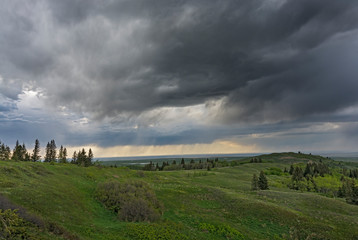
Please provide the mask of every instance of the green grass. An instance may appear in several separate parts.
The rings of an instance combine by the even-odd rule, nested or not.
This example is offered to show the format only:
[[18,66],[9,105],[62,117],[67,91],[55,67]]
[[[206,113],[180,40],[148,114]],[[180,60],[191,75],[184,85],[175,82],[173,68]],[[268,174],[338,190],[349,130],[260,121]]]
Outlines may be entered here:
[[[16,204],[24,207],[31,213],[43,218],[45,222],[50,222],[81,239],[278,239],[292,239],[296,237],[303,239],[310,235],[312,239],[351,239],[358,235],[358,206],[347,204],[344,199],[335,198],[316,193],[289,190],[287,186],[291,176],[277,174],[279,169],[289,168],[290,164],[311,161],[333,161],[318,156],[289,153],[287,154],[274,154],[261,156],[263,163],[249,163],[244,159],[240,161],[245,163],[238,166],[221,168],[210,171],[203,170],[147,172],[142,172],[122,167],[117,168],[79,167],[69,164],[54,164],[19,162],[0,162],[0,193]],[[157,197],[164,205],[165,209],[161,221],[153,223],[128,223],[119,221],[116,216],[94,198],[94,193],[98,183],[110,180],[126,181],[132,179],[139,179],[148,183],[156,193]],[[250,190],[252,174],[258,174],[263,169],[273,174],[268,176],[270,190],[254,192]],[[339,173],[324,179],[317,179],[317,185],[335,188],[339,187]],[[44,233],[44,239],[61,239],[63,236]]]

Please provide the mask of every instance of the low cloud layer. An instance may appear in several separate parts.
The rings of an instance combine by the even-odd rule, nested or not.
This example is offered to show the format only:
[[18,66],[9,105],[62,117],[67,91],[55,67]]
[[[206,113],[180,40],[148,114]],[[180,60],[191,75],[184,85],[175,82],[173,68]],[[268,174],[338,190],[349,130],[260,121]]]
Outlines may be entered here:
[[[241,134],[246,127],[257,133],[263,123],[273,129],[283,123],[286,127],[292,123],[302,124],[336,121],[342,112],[358,106],[358,69],[355,65],[358,61],[358,3],[354,0],[337,1],[331,0],[292,0],[172,1],[125,0],[111,1],[61,1],[39,0],[29,3],[17,0],[3,0],[0,15],[0,113],[9,118],[7,112],[16,111],[20,95],[25,91],[33,91],[37,93],[49,115],[56,113],[76,114],[69,121],[87,120],[95,125],[97,130],[90,138],[107,138],[115,144],[144,144],[209,143],[215,141],[218,135],[223,138]],[[202,123],[196,122],[201,116],[172,114],[173,109],[181,110],[191,106],[201,106],[197,113],[202,115]],[[346,114],[344,122],[355,122],[356,113]],[[146,127],[139,138],[137,128]],[[177,133],[168,131],[179,126]],[[180,121],[170,116],[181,117]],[[110,144],[103,140],[102,145]],[[226,129],[233,129],[234,134]]]

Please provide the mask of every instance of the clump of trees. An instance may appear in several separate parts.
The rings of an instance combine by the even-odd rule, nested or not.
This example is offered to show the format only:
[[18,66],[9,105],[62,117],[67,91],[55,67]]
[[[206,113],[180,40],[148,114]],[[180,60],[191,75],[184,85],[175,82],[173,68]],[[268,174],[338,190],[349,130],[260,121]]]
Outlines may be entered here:
[[0,160],[9,160],[11,155],[11,151],[10,147],[6,145],[0,141]]
[[[17,140],[14,148],[12,153],[10,147],[6,145],[0,141],[0,160],[7,161],[5,160],[22,161],[31,161],[36,162],[41,161],[40,148],[40,143],[38,139],[36,139],[34,148],[31,155],[27,150],[25,144],[20,144]],[[58,154],[56,145],[55,140],[51,140],[51,141],[47,143],[45,151],[44,162],[55,163],[55,162],[62,163],[68,163],[68,157],[67,149],[61,145]],[[91,149],[88,150],[88,153],[83,149],[79,151],[74,153],[71,163],[76,164],[80,166],[85,166],[85,167],[93,165],[92,161],[94,156]]]
[[134,181],[121,183],[117,181],[110,181],[98,185],[95,194],[96,199],[103,203],[105,207],[114,212],[118,215],[118,218],[124,221],[134,222],[147,221],[151,222],[159,220],[163,210],[163,205],[158,201],[154,192],[149,186],[148,184],[142,181]]
[[30,155],[27,151],[25,144],[20,145],[18,141],[17,141],[14,149],[13,152],[11,159],[15,161],[30,161]]
[[57,160],[57,156],[56,152],[57,153],[55,140],[51,140],[51,141],[47,143],[46,148],[46,153],[45,157],[44,162],[56,162]]
[[84,148],[83,149],[78,151],[78,154],[76,151],[73,153],[73,157],[71,162],[72,164],[76,164],[80,166],[87,167],[92,165],[93,155],[91,148],[89,149],[88,154],[86,152]]
[[260,171],[259,177],[258,178],[256,174],[253,174],[252,180],[251,183],[251,189],[255,191],[256,190],[268,190],[269,188],[268,181],[264,172],[265,171]]
[[288,171],[291,176],[291,181],[288,185],[289,188],[303,191],[303,190],[320,192],[321,191],[326,191],[323,189],[319,189],[314,179],[315,178],[319,176],[323,177],[327,174],[331,174],[329,167],[320,160],[320,162],[308,162],[305,167],[304,170],[299,166],[298,165],[294,166],[293,163],[290,167],[290,170]]
[[355,184],[355,183],[354,179],[351,179],[342,177],[341,182],[342,182],[342,186],[339,188],[337,196],[340,197],[346,198],[346,200],[348,203],[358,205],[358,188]]
[[251,158],[250,161],[250,163],[262,163],[262,159],[260,158],[258,158],[254,157],[256,158]]

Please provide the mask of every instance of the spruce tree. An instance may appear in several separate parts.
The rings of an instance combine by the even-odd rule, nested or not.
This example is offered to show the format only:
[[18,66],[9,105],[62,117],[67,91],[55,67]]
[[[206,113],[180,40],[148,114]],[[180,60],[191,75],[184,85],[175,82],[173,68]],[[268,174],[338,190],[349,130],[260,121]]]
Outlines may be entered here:
[[264,173],[264,171],[261,171],[258,179],[258,185],[261,190],[265,190],[269,189],[268,182],[268,181]]
[[10,160],[11,151],[9,147],[3,143],[0,142],[0,160]]
[[59,150],[58,157],[59,162],[62,162],[63,156],[63,146],[61,145]]
[[290,176],[291,175],[293,174],[294,168],[292,164],[291,164],[289,172]]
[[63,157],[61,162],[63,163],[67,163],[67,150],[65,147],[63,150]]
[[46,150],[44,162],[50,162],[51,160],[51,147],[49,141],[46,146]]
[[294,169],[292,176],[292,181],[296,181],[297,182],[303,180],[303,172],[301,168],[297,166]]
[[76,164],[78,163],[77,158],[77,153],[78,152],[74,151],[71,163]]
[[58,156],[58,161],[61,163],[67,163],[67,149],[65,148],[61,145]]
[[88,154],[86,164],[86,166],[91,166],[92,164],[93,157],[93,153],[90,147]]
[[27,152],[25,144],[22,145],[21,146],[17,140],[16,143],[15,147],[13,151],[13,154],[11,159],[15,161],[30,161],[30,156]]
[[253,174],[251,185],[251,190],[255,190],[253,191],[259,190],[259,184],[258,180],[259,182],[257,175],[255,174]]
[[56,152],[56,147],[55,140],[51,140],[50,145],[50,160],[51,162],[55,162],[56,160],[57,155]]
[[40,151],[40,144],[38,139],[35,140],[35,145],[33,151],[33,155],[32,153],[31,159],[34,163],[35,162],[39,161],[41,156],[39,155]]

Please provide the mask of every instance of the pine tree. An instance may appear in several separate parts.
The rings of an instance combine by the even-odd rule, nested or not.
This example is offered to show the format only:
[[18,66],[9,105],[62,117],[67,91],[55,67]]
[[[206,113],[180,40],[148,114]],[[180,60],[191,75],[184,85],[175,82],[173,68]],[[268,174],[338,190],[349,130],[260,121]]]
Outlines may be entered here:
[[19,160],[20,156],[20,149],[21,145],[20,147],[19,142],[17,139],[13,152],[12,157],[11,159],[15,161],[19,161],[20,159]]
[[91,166],[92,164],[93,157],[93,153],[90,147],[87,158],[86,166]]
[[35,140],[35,145],[33,151],[33,155],[32,153],[31,159],[34,163],[35,162],[39,161],[41,156],[39,155],[40,151],[40,144],[38,139]]
[[51,160],[51,147],[49,141],[46,146],[46,150],[44,162],[50,162]]
[[268,181],[263,171],[261,171],[258,179],[258,185],[261,190],[265,190],[269,189],[268,182]]
[[259,182],[257,175],[255,174],[253,174],[253,176],[251,184],[251,190],[255,190],[253,191],[259,190],[259,184],[258,180]]
[[67,149],[65,148],[61,145],[58,156],[58,159],[59,163],[67,163]]
[[74,151],[71,163],[76,164],[78,163],[77,158],[77,153],[78,152]]
[[10,160],[11,151],[10,148],[3,143],[0,142],[0,160],[6,161],[4,160]]
[[52,162],[56,162],[56,158],[57,156],[56,151],[56,147],[55,140],[51,140],[50,145],[50,161]]
[[63,146],[61,145],[59,150],[58,157],[59,162],[61,162],[63,158]]
[[312,164],[311,163],[307,163],[305,168],[303,176],[304,174],[305,178],[307,175],[312,175],[313,171],[312,170]]
[[303,172],[301,168],[297,166],[294,169],[292,176],[292,181],[296,181],[297,182],[303,180]]
[[293,174],[294,168],[292,164],[291,164],[289,172],[290,176],[291,175]]
[[67,150],[65,147],[63,150],[63,157],[61,162],[63,163],[67,163]]
[[16,143],[15,147],[13,151],[13,154],[11,159],[15,161],[30,161],[30,156],[27,152],[25,144],[22,145],[21,146],[17,140]]

